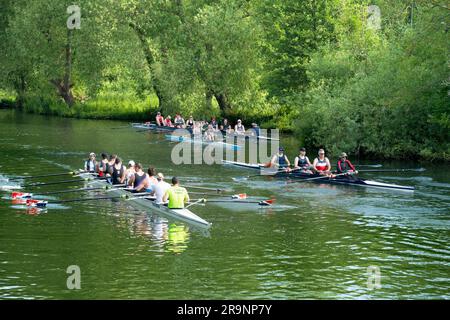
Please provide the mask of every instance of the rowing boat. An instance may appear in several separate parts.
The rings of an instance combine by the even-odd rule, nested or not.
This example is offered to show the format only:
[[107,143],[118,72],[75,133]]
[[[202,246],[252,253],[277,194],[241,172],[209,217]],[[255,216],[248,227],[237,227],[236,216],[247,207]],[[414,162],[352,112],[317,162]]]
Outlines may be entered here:
[[[310,174],[302,172],[294,171],[296,172],[277,172],[272,176],[279,178],[287,178],[300,181],[303,180],[308,181],[308,179],[315,179],[311,182],[333,184],[354,186],[374,188],[408,191],[414,191],[415,188],[412,186],[405,186],[393,184],[389,184],[370,180],[353,177],[340,176],[335,178],[330,178],[316,179],[321,176],[317,174]],[[223,160],[223,164],[235,166],[241,168],[261,170],[266,166],[263,164],[252,164],[234,161]]]
[[193,139],[189,137],[184,136],[172,135],[165,135],[166,139],[175,142],[184,142],[199,143],[205,145],[209,145],[222,146],[228,148],[229,148],[235,151],[240,149],[241,147],[238,145],[236,145],[224,142],[218,141],[208,141],[201,139]]
[[[153,123],[132,123],[131,126],[136,129],[140,129],[145,130],[157,132],[172,132],[178,129],[179,128],[174,127],[164,126],[159,126]],[[265,136],[260,135],[258,136],[246,134],[245,135],[235,134],[226,134],[226,131],[219,131],[221,132],[224,139],[229,138],[227,137],[234,138],[244,138],[249,139],[268,140],[266,141],[272,140],[279,141],[279,138],[276,138]],[[185,130],[191,131],[191,129],[189,128],[185,128]]]
[[[114,188],[109,192],[115,196],[123,196],[134,207],[144,210],[150,210],[163,216],[181,221],[202,228],[209,228],[211,224],[186,208],[182,209],[170,209],[164,205],[157,204],[154,197],[146,197],[138,196],[134,197],[132,192],[123,188]],[[95,187],[111,187],[111,185],[104,180],[96,179],[88,183]],[[87,173],[83,173],[79,175],[86,178],[92,178],[94,175]]]

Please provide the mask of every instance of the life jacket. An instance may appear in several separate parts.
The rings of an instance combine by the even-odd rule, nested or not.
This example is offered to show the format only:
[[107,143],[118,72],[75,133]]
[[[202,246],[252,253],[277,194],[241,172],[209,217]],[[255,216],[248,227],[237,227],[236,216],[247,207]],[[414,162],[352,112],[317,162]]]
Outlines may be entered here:
[[244,127],[241,123],[241,125],[236,125],[236,131],[239,132],[244,132],[245,130],[244,131]]
[[316,169],[320,171],[326,171],[328,167],[327,165],[326,156],[322,161],[320,158],[316,158],[317,160],[317,162]]

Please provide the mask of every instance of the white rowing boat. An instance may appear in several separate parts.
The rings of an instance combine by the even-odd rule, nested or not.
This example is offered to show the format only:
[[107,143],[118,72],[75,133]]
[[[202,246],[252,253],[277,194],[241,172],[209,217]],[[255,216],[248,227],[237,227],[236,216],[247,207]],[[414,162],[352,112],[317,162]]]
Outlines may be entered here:
[[[163,216],[184,222],[198,227],[209,228],[211,224],[186,208],[182,209],[170,209],[164,205],[157,204],[154,197],[145,197],[139,196],[133,197],[133,193],[123,188],[114,188],[109,192],[113,195],[118,196],[124,196],[131,205],[142,210],[149,210]],[[96,179],[88,183],[91,185],[97,187],[106,187],[111,185],[104,180]],[[83,173],[79,175],[86,178],[92,178],[92,175],[88,173]]]

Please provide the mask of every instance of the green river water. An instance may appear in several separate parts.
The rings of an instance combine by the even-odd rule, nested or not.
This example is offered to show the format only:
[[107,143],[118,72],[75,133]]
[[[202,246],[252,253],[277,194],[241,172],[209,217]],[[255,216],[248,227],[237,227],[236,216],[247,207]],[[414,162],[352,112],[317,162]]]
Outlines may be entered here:
[[[277,198],[274,207],[262,209],[256,205],[228,203],[190,207],[193,211],[213,224],[209,232],[202,232],[182,223],[133,209],[127,201],[107,200],[54,205],[40,213],[10,201],[8,190],[0,190],[0,299],[368,299],[446,299],[450,297],[450,232],[450,170],[448,164],[404,163],[381,162],[385,168],[426,167],[426,172],[382,173],[365,173],[364,177],[383,182],[414,186],[415,192],[387,191],[353,187],[304,183],[287,187],[266,177],[253,178],[237,183],[231,178],[253,174],[249,171],[218,165],[173,165],[170,152],[175,144],[164,140],[164,134],[152,134],[128,128],[111,129],[127,125],[123,122],[66,119],[28,115],[8,110],[0,110],[0,188],[17,184],[5,181],[2,177],[58,172],[80,168],[89,151],[118,153],[125,161],[130,159],[154,166],[168,176],[177,175],[185,183],[232,188],[235,193],[245,192],[254,199]],[[79,266],[81,273],[81,290],[68,290],[66,269],[72,265]],[[82,183],[34,188],[34,193],[70,188],[80,188]],[[53,196],[58,199],[65,199],[103,195],[93,191]],[[282,140],[291,159],[298,146],[292,138]],[[63,180],[68,177],[35,179],[44,182]],[[371,270],[380,271],[376,281]]]

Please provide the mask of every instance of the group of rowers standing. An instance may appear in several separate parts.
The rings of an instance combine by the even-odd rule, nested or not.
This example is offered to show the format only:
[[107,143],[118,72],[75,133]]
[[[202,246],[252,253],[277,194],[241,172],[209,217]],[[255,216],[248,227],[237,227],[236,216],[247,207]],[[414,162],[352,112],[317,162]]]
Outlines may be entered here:
[[150,197],[154,195],[156,204],[167,204],[170,209],[180,209],[184,208],[184,204],[190,201],[188,193],[186,189],[180,186],[179,178],[175,177],[171,179],[172,185],[164,181],[164,176],[161,172],[157,173],[154,167],[150,166],[146,172],[143,171],[143,167],[140,163],[136,163],[132,160],[128,161],[128,167],[123,164],[121,158],[114,154],[108,156],[105,152],[101,154],[101,160],[97,162],[95,153],[90,153],[88,158],[84,164],[84,171],[91,173],[97,174],[100,179],[104,179],[109,183],[116,186],[124,186],[126,189],[136,193],[148,193]]
[[341,153],[336,165],[336,171],[332,173],[332,169],[330,161],[325,155],[324,149],[319,149],[317,156],[312,163],[306,155],[306,149],[302,147],[299,150],[299,154],[295,157],[293,169],[291,168],[291,164],[284,152],[284,148],[280,147],[277,153],[273,156],[269,165],[268,166],[276,168],[280,171],[284,171],[288,172],[293,171],[299,171],[308,174],[326,175],[332,178],[336,177],[336,174],[343,175],[347,174],[349,176],[359,173],[358,172],[348,158],[347,154],[344,152]]
[[[170,127],[189,130],[193,134],[204,134],[205,140],[214,141],[218,132],[222,132],[222,134],[231,135],[247,135],[246,131],[241,119],[238,119],[233,129],[233,127],[226,118],[219,122],[213,116],[210,121],[194,121],[192,114],[187,121],[179,114],[176,115],[173,121],[170,115],[165,118],[158,111],[155,119],[157,126],[166,127]],[[259,137],[260,129],[256,123],[252,123],[250,133]]]

